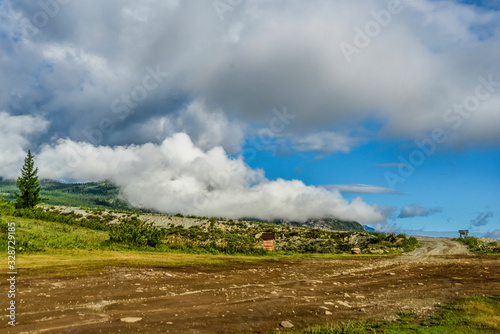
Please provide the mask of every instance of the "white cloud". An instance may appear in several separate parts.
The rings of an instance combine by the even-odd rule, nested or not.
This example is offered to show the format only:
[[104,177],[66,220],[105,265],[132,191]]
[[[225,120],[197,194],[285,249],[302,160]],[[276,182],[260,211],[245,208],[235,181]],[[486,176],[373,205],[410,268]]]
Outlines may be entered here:
[[120,186],[124,194],[133,204],[142,205],[170,213],[180,212],[200,215],[221,216],[233,218],[248,217],[264,219],[283,218],[293,220],[303,220],[314,217],[333,216],[344,219],[356,220],[364,223],[384,221],[386,217],[381,212],[378,207],[367,204],[360,198],[356,198],[349,202],[342,197],[338,191],[328,191],[320,187],[306,186],[302,181],[270,180],[265,177],[263,171],[249,168],[241,159],[229,159],[222,147],[215,147],[205,151],[195,146],[187,134],[177,133],[165,139],[160,145],[148,144],[137,146],[97,147],[84,143],[77,143],[70,140],[60,140],[53,145],[43,147],[38,157],[40,168],[40,176],[55,179],[70,179],[86,181],[108,179]]
[[423,207],[414,205],[415,204],[411,204],[411,205],[403,207],[400,211],[398,218],[403,218],[418,217],[427,216],[435,213],[439,213],[442,212],[442,208],[431,208],[427,209]]
[[140,132],[142,137],[153,139],[163,139],[179,132],[187,133],[196,145],[202,149],[207,150],[217,146],[222,146],[228,153],[235,153],[239,151],[240,146],[244,139],[244,134],[243,125],[236,120],[230,121],[222,110],[209,110],[202,101],[194,101],[188,105],[177,113],[158,117],[152,119],[146,123],[140,125]]
[[322,187],[328,190],[337,190],[342,193],[351,193],[370,194],[393,193],[396,191],[392,188],[378,186],[362,184],[338,184],[336,185],[322,185]]
[[12,116],[4,111],[0,111],[0,176],[7,178],[15,178],[19,176],[19,172],[28,149],[29,149],[30,137],[46,130],[49,123],[40,116]]
[[347,153],[356,145],[363,141],[362,139],[349,137],[338,133],[325,131],[312,134],[292,140],[294,149],[298,151],[326,153],[340,152]]
[[483,226],[488,224],[491,218],[493,218],[494,214],[494,213],[490,211],[488,212],[482,212],[478,214],[478,216],[470,221],[471,225],[471,227],[473,226],[480,227],[478,226]]
[[485,234],[485,237],[489,238],[500,239],[500,229],[496,229],[496,230],[491,231]]
[[[177,1],[168,2],[155,0],[144,3],[128,0],[69,2],[35,35],[26,34],[26,25],[40,8],[37,2],[7,1],[2,1],[1,26],[8,36],[18,36],[11,46],[8,37],[0,41],[6,53],[0,64],[0,108],[11,108],[29,113],[44,111],[61,138],[67,136],[76,141],[84,139],[81,134],[83,128],[97,126],[102,117],[114,116],[109,107],[112,101],[142,82],[146,67],[159,65],[172,76],[137,106],[131,119],[115,123],[114,144],[144,143],[146,138],[138,126],[165,116],[171,118],[192,101],[206,101],[206,108],[248,125],[269,123],[271,109],[286,105],[297,116],[282,136],[302,138],[295,142],[296,149],[320,152],[347,152],[360,142],[343,134],[348,133],[368,116],[385,121],[379,136],[406,138],[427,133],[437,127],[450,128],[451,124],[442,119],[445,111],[474,93],[478,77],[491,75],[495,81],[500,81],[500,34],[500,13],[450,1],[402,1],[402,9],[348,64],[339,46],[340,42],[354,43],[357,28],[364,29],[366,24],[374,19],[370,13],[388,8],[385,0],[336,1],[328,2],[255,1],[242,3],[221,21],[211,2]],[[496,90],[449,139],[448,145],[500,144],[500,134],[496,129],[500,90]],[[200,139],[192,136],[196,143],[212,145],[211,138]],[[50,65],[53,70],[49,72],[42,64]]]

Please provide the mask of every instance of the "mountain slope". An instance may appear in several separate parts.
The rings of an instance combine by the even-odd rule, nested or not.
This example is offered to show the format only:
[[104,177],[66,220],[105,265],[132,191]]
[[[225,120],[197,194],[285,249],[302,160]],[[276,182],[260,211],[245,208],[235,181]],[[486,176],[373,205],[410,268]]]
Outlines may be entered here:
[[[135,210],[127,201],[120,196],[119,188],[107,181],[101,182],[93,182],[80,184],[78,183],[67,183],[51,180],[42,180],[40,183],[42,188],[41,195],[44,203],[51,205],[57,205],[77,207],[103,208],[115,210]],[[7,201],[14,201],[16,198],[14,193],[18,191],[15,180],[2,180],[0,183],[0,197],[4,197]]]
[[365,230],[363,226],[359,223],[354,221],[344,221],[339,219],[333,218],[322,218],[320,219],[310,219],[304,222],[287,221],[283,219],[274,221],[279,224],[285,224],[293,226],[300,226],[316,228],[325,230],[348,231],[357,231],[364,232]]

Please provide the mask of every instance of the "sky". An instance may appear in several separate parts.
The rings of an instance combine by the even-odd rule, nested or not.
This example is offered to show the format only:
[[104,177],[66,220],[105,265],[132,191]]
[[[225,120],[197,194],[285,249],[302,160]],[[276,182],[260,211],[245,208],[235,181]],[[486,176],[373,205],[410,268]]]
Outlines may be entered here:
[[311,218],[332,217],[358,221],[382,231],[402,231],[412,234],[452,236],[460,229],[469,229],[472,235],[500,238],[500,130],[500,1],[403,0],[269,1],[219,0],[212,1],[52,0],[0,0],[0,178],[15,179],[29,148],[34,154],[40,177],[75,182],[111,180],[131,203],[165,212],[234,218],[283,219],[302,221]]

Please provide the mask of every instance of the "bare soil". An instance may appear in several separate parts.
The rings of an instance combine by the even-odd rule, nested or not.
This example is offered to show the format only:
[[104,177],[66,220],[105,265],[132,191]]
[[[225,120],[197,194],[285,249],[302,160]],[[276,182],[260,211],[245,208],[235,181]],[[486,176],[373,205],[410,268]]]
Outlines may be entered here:
[[500,290],[500,257],[470,254],[464,245],[444,238],[418,237],[422,247],[409,254],[397,257],[351,257],[332,259],[313,259],[273,260],[255,264],[238,264],[231,267],[199,266],[148,268],[130,268],[110,267],[97,274],[74,277],[21,278],[17,283],[18,296],[17,326],[9,329],[5,315],[1,317],[0,332],[19,333],[263,333],[282,328],[278,324],[286,319],[296,327],[362,318],[395,319],[398,312],[413,312],[424,314],[431,312],[436,304],[449,302],[466,295],[485,295],[498,294]]

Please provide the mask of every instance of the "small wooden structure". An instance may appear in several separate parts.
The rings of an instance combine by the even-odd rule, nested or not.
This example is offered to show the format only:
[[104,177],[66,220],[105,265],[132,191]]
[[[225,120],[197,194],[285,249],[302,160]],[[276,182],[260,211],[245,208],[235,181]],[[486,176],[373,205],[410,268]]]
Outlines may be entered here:
[[263,246],[264,250],[274,251],[275,243],[274,244],[275,238],[275,234],[273,233],[265,232],[267,233],[262,233],[261,239],[262,237],[263,241]]
[[467,238],[468,236],[468,234],[469,230],[459,230],[460,238]]

